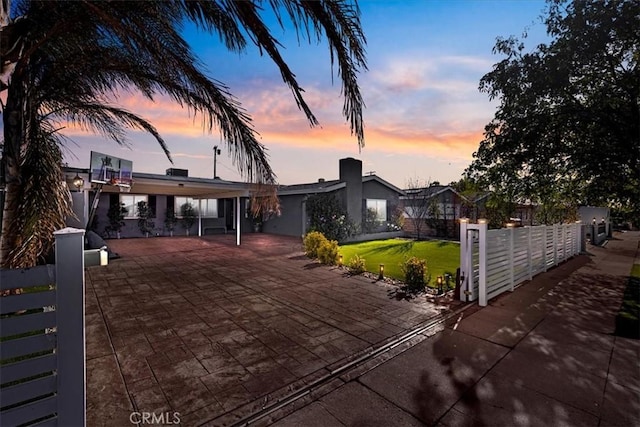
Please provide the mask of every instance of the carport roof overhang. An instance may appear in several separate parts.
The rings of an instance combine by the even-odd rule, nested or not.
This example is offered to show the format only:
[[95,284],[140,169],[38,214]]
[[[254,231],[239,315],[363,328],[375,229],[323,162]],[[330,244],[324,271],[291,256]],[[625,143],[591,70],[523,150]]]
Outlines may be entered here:
[[[197,199],[216,198],[224,198],[247,197],[250,195],[249,189],[250,183],[226,181],[218,179],[197,178],[177,176],[170,176],[140,173],[133,172],[133,182],[130,193],[135,194],[171,195],[175,196],[192,197]],[[119,192],[118,188],[113,186],[105,185],[102,192]]]

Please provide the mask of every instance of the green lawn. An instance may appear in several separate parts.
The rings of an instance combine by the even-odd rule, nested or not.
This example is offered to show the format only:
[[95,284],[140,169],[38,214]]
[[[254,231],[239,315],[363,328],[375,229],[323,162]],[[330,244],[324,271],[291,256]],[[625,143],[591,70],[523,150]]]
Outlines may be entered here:
[[442,241],[415,241],[403,239],[390,239],[340,245],[340,252],[343,256],[344,265],[348,265],[350,259],[356,254],[365,259],[367,271],[378,274],[380,263],[384,264],[385,276],[403,280],[404,276],[400,266],[404,260],[413,256],[422,259],[426,259],[428,271],[427,275],[431,276],[430,286],[435,286],[436,277],[448,273],[455,277],[455,271],[459,267],[460,247],[458,243]]
[[623,299],[621,307],[616,319],[616,328],[615,335],[636,339],[640,339],[640,264],[634,264],[631,271],[626,288],[623,295]]

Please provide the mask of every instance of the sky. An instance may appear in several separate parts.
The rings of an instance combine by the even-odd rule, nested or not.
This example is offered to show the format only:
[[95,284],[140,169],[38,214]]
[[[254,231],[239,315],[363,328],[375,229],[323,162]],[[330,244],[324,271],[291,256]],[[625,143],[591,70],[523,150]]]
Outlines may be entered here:
[[[409,180],[436,181],[445,184],[459,179],[480,144],[484,127],[492,118],[498,104],[478,89],[479,81],[502,57],[491,54],[497,37],[521,36],[527,32],[527,51],[547,40],[540,17],[546,5],[540,0],[433,0],[361,0],[360,5],[362,23],[366,38],[368,71],[360,74],[359,80],[365,103],[365,146],[361,151],[341,112],[343,103],[336,69],[331,69],[328,48],[323,44],[298,44],[294,30],[277,28],[275,34],[284,45],[283,55],[305,90],[305,97],[321,125],[311,128],[274,65],[253,47],[242,54],[228,53],[215,37],[186,28],[185,36],[206,67],[210,76],[226,84],[252,117],[261,142],[267,147],[270,162],[280,184],[316,182],[319,178],[337,179],[339,158],[352,157],[363,160],[363,174],[373,173],[403,189]],[[170,167],[188,169],[191,177],[213,177],[213,145],[221,146],[222,154],[217,157],[217,174],[221,179],[242,180],[216,130],[211,134],[203,133],[199,120],[189,116],[188,111],[165,99],[150,101],[133,93],[119,98],[121,105],[150,120],[158,129],[168,144],[174,160],[171,165],[153,137],[141,132],[129,133],[130,147],[120,147],[104,138],[70,130],[66,133],[74,140],[65,147],[65,160],[69,166],[88,168],[90,150],[132,160],[134,172],[163,173]]]

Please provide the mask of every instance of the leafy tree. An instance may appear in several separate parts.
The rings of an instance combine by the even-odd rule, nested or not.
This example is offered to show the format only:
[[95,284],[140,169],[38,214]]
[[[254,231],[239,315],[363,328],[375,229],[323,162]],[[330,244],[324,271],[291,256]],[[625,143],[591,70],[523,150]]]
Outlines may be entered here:
[[108,219],[109,223],[105,228],[105,232],[110,236],[113,231],[116,235],[119,239],[119,236],[120,231],[125,224],[124,219],[128,212],[128,209],[126,208],[124,203],[119,202],[110,204],[107,214]]
[[137,205],[138,226],[142,234],[147,238],[149,234],[153,229],[155,225],[152,219],[154,215],[150,207],[146,201],[139,201]]
[[236,166],[245,177],[256,182],[275,184],[275,176],[267,160],[264,146],[258,141],[249,116],[226,86],[210,77],[181,34],[183,24],[190,23],[216,36],[232,52],[245,52],[250,43],[269,56],[278,68],[284,82],[291,90],[296,103],[313,126],[319,123],[303,97],[303,89],[280,53],[281,45],[262,17],[274,13],[281,27],[288,19],[302,38],[309,42],[327,39],[331,61],[336,63],[344,98],[343,112],[361,147],[364,143],[362,112],[363,102],[358,84],[358,73],[366,68],[364,46],[366,42],[359,20],[360,11],[355,1],[318,2],[293,0],[257,1],[111,1],[96,0],[74,1],[3,0],[0,4],[1,58],[0,91],[5,102],[2,106],[4,133],[3,162],[5,197],[0,246],[0,267],[25,267],[35,264],[37,257],[51,247],[53,230],[64,225],[65,218],[71,214],[68,191],[60,181],[62,132],[68,123],[102,135],[119,144],[126,144],[126,131],[131,128],[147,131],[155,138],[171,160],[168,147],[151,122],[117,105],[118,94],[134,91],[152,100],[163,95],[186,107],[201,119],[204,131],[218,129]]
[[640,199],[640,31],[640,2],[616,0],[550,0],[544,21],[552,41],[526,53],[523,42],[513,37],[498,39],[493,52],[505,56],[481,80],[479,89],[500,102],[494,118],[485,128],[484,138],[468,171],[469,175],[496,189],[509,193],[513,201],[528,201],[544,206],[550,211],[577,204],[630,206]]
[[175,214],[175,212],[173,208],[169,208],[165,210],[165,218],[164,220],[165,228],[169,231],[171,236],[173,236],[173,232],[177,223],[177,218]]
[[194,207],[189,203],[184,203],[180,208],[180,214],[181,218],[180,220],[181,224],[186,231],[189,236],[191,227],[194,225],[196,218],[196,213]]

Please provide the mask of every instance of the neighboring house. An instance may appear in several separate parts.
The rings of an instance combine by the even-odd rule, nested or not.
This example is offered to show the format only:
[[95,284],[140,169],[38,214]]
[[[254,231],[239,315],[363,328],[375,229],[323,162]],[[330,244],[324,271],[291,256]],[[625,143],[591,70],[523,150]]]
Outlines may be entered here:
[[[64,171],[67,184],[71,190],[74,214],[78,218],[68,218],[67,225],[84,229],[89,221],[91,206],[96,203],[94,226],[97,233],[106,237],[114,237],[115,233],[109,234],[107,213],[111,205],[123,203],[127,211],[124,221],[125,224],[120,233],[121,237],[141,237],[143,233],[138,229],[137,202],[147,201],[153,215],[154,228],[151,234],[163,236],[170,234],[165,225],[166,210],[173,210],[178,220],[173,231],[174,235],[185,235],[188,231],[181,225],[180,208],[184,203],[190,203],[195,209],[196,217],[195,222],[189,230],[191,235],[201,235],[232,232],[243,232],[251,230],[251,222],[248,217],[246,208],[250,192],[250,184],[214,179],[189,177],[187,170],[180,170],[182,175],[175,175],[176,169],[167,170],[166,175],[133,172],[133,182],[129,192],[121,192],[119,187],[111,185],[104,185],[96,200],[97,186],[89,182],[89,169],[67,168]],[[74,188],[74,178],[81,178],[83,182],[81,188]]]
[[263,232],[294,236],[303,236],[307,231],[306,202],[309,196],[320,194],[333,194],[338,198],[348,215],[358,228],[362,228],[363,216],[367,209],[372,209],[376,211],[376,218],[378,222],[385,223],[390,221],[399,205],[399,198],[405,193],[401,189],[375,175],[362,176],[362,161],[351,158],[345,158],[339,160],[339,179],[333,180],[318,179],[318,182],[292,185],[283,185],[278,188],[278,195],[280,202],[281,216],[269,218],[263,225]]
[[469,202],[450,186],[434,185],[424,188],[405,190],[406,195],[400,198],[405,218],[403,228],[406,234],[413,236],[418,236],[418,221],[420,224],[420,237],[434,237],[459,238],[459,230],[458,221],[461,216],[462,207],[468,205],[462,202]]

